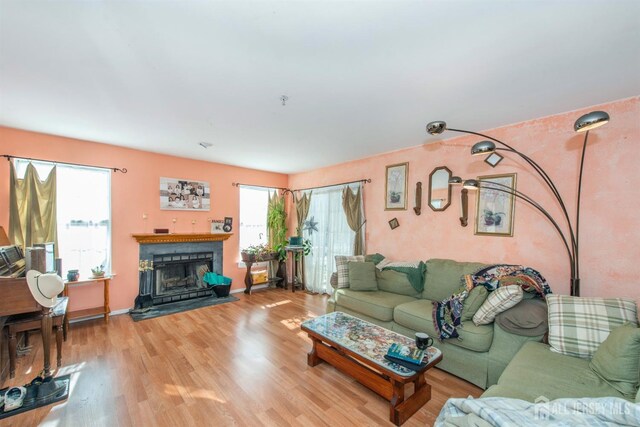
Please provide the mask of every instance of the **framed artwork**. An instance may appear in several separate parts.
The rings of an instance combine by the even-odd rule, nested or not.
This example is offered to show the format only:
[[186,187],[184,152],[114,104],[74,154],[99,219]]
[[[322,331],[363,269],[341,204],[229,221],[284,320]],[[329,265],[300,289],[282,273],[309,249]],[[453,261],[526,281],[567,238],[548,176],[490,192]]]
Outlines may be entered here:
[[397,219],[398,218],[394,218],[389,221],[389,225],[392,230],[398,227],[399,227],[399,223]]
[[385,210],[406,210],[407,208],[408,167],[408,162],[386,166],[385,195]]
[[511,174],[493,175],[478,177],[479,187],[477,198],[477,208],[475,230],[475,235],[508,236],[513,236],[513,228],[515,205],[515,196],[509,193],[516,190],[516,173]]
[[494,152],[487,156],[484,161],[493,167],[495,167],[503,160],[503,156],[495,152]]
[[210,211],[210,188],[208,182],[195,181],[187,179],[170,178],[160,177],[160,209],[165,210],[207,211]]

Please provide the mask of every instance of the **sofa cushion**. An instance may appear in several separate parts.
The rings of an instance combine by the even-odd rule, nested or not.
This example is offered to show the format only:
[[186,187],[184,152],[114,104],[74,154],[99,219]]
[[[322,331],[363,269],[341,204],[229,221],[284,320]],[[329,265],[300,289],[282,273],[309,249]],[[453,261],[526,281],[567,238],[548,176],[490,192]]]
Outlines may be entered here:
[[548,330],[547,316],[548,317],[546,301],[539,299],[525,299],[510,309],[496,316],[495,323],[499,325],[505,330],[510,333],[522,336],[537,336],[544,335]]
[[358,291],[377,291],[378,289],[377,281],[375,272],[376,268],[374,263],[370,262],[348,262],[349,278],[349,286],[351,290]]
[[613,329],[605,341],[599,347],[589,365],[592,370],[610,385],[623,394],[629,399],[633,399],[638,391],[638,386],[640,371],[640,329],[628,323],[624,325]]
[[[394,312],[394,321],[398,324],[406,328],[416,331],[425,332],[430,336],[436,339],[438,335],[433,324],[432,310],[433,306],[432,301],[421,299],[396,306]],[[493,325],[489,325],[475,326],[471,321],[463,325],[465,326],[457,329],[460,339],[449,339],[445,342],[460,347],[479,352],[487,352],[491,346],[493,335]]]
[[431,259],[426,262],[427,268],[425,277],[424,290],[421,297],[427,299],[434,301],[441,301],[448,298],[462,286],[461,279],[463,275],[475,273],[486,264],[470,262],[459,262],[451,260],[441,259]]
[[[381,291],[364,292],[354,291],[350,289],[338,289],[334,297],[338,306],[343,306],[355,312],[364,314],[381,321],[393,321],[393,310],[397,305],[413,301],[415,298],[407,296]],[[337,307],[338,312],[340,307]]]
[[510,285],[512,286],[501,287],[490,293],[483,304],[473,317],[473,324],[480,325],[492,323],[497,315],[505,311],[519,303],[523,298],[523,289],[518,285]]
[[607,337],[612,329],[627,322],[637,326],[637,306],[633,299],[619,298],[574,297],[562,295],[547,295],[549,321],[549,343],[553,351],[572,356],[586,358],[591,358],[599,346]]
[[379,290],[392,293],[414,297],[419,297],[420,293],[415,290],[408,279],[407,275],[403,273],[391,270],[387,270],[381,271],[376,268],[376,275],[378,287]]
[[462,322],[471,320],[475,314],[482,305],[486,299],[488,295],[488,290],[483,286],[475,286],[469,293],[467,297],[464,301],[461,316],[461,320]]
[[[532,402],[542,396],[550,400],[573,397],[603,397],[610,396],[624,398],[624,396],[596,375],[589,367],[589,360],[567,356],[550,351],[550,347],[546,344],[535,342],[527,342],[514,357],[498,380],[498,385],[491,387],[481,397],[512,397],[521,398]],[[517,395],[511,392],[518,390]]]
[[336,269],[338,281],[337,288],[349,288],[349,279],[348,262],[364,262],[364,256],[359,255],[357,256],[335,256]]

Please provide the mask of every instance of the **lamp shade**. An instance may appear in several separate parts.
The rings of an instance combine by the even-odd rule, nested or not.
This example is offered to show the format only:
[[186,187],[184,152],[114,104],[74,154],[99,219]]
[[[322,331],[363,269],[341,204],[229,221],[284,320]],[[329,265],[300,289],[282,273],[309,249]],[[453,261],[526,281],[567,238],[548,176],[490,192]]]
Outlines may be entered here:
[[442,121],[433,121],[429,123],[428,123],[426,127],[427,132],[432,135],[435,135],[443,133],[446,129],[446,122]]
[[474,155],[479,155],[483,154],[492,153],[494,152],[496,148],[495,144],[491,141],[485,140],[486,141],[481,141],[473,145],[471,149],[471,154]]
[[479,186],[479,182],[477,180],[473,179],[468,179],[463,182],[463,187],[464,189],[473,190],[478,190]]
[[448,183],[451,184],[455,185],[462,184],[463,181],[462,181],[461,177],[457,176],[453,176],[449,179]]
[[577,119],[574,125],[574,130],[577,132],[582,132],[591,130],[601,126],[609,122],[610,117],[607,112],[601,111],[594,111],[584,115]]

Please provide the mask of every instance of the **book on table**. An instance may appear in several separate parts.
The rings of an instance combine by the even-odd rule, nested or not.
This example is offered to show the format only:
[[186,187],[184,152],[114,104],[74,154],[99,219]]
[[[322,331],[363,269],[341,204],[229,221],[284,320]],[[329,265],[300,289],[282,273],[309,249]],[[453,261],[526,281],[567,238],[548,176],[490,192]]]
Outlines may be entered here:
[[393,343],[390,347],[387,352],[386,358],[390,360],[397,361],[402,361],[410,363],[418,367],[423,366],[423,361],[425,354],[426,349],[419,349],[416,347],[412,347],[396,343]]

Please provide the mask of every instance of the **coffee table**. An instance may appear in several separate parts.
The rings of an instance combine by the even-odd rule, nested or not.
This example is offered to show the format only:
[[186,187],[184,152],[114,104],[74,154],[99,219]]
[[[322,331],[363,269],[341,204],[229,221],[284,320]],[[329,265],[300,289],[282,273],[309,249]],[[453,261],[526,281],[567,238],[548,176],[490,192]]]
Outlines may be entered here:
[[[431,387],[426,381],[425,375],[427,370],[434,366],[442,360],[442,353],[432,346],[428,350],[428,364],[423,368],[415,371],[385,359],[384,356],[392,343],[414,346],[414,340],[384,328],[341,312],[334,312],[303,322],[301,328],[311,338],[313,346],[307,357],[307,364],[313,367],[324,361],[358,381],[390,402],[390,421],[397,425],[401,425],[431,399]],[[414,393],[405,398],[405,385],[409,383],[414,383]]]

